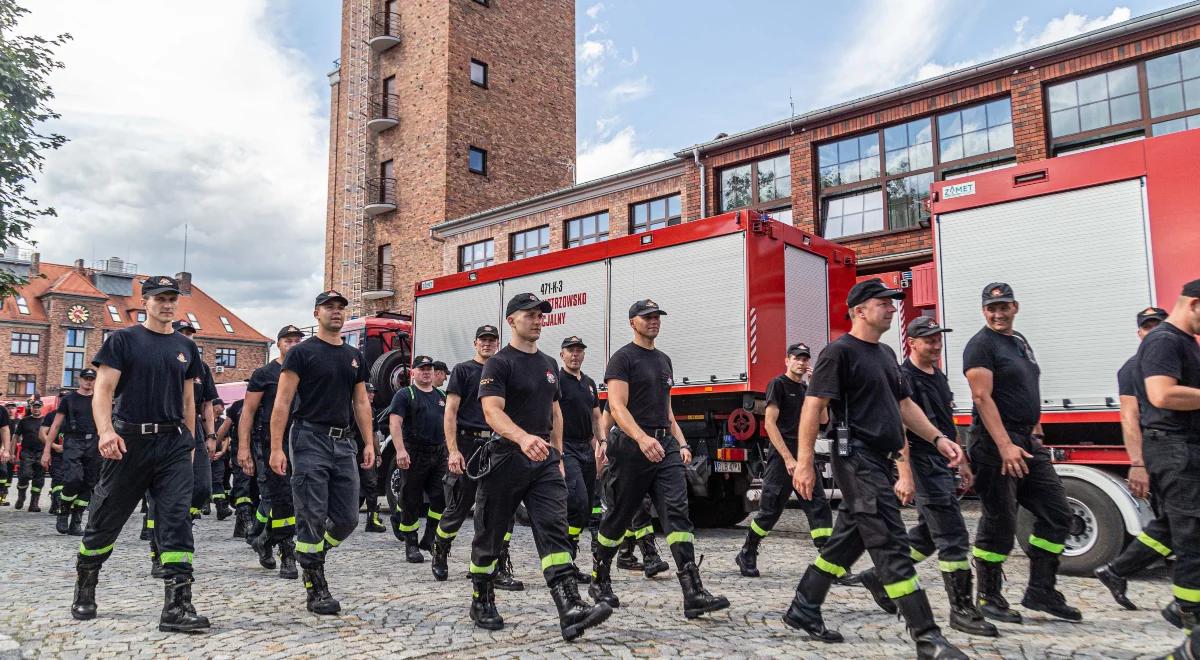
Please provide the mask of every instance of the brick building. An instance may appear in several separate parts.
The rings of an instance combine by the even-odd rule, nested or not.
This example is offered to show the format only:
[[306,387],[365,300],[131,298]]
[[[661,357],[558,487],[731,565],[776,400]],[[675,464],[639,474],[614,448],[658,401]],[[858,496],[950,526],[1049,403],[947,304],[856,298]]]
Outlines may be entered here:
[[[403,214],[405,229],[376,233],[398,246],[403,236],[415,247],[389,254],[368,238],[362,244],[379,268],[396,270],[385,291],[365,291],[378,308],[411,311],[411,284],[430,275],[461,271],[741,209],[756,209],[855,249],[860,273],[901,273],[931,260],[932,244],[926,200],[932,183],[972,173],[1200,126],[1200,3],[1190,3],[961,70],[682,149],[669,160],[577,185],[553,187],[556,157],[541,162],[488,159],[486,176],[505,181],[509,197],[481,187],[437,189],[467,194],[453,203],[426,204],[407,216],[403,210],[377,216],[376,231]],[[500,152],[562,133],[569,117],[545,124],[547,107],[573,112],[573,103],[542,103],[548,83],[575,89],[561,74],[574,71],[557,36],[570,9],[556,13],[539,61],[523,61],[527,76],[511,80],[520,100],[499,109],[490,103],[493,90],[462,85],[467,72],[455,70],[460,56],[451,57],[448,105],[480,113],[459,135]],[[471,32],[490,23],[507,30],[526,20],[514,33],[542,33],[544,14],[528,11],[520,0],[449,0],[449,16],[471,15],[471,29],[454,38],[461,52],[487,52],[489,42]],[[445,159],[419,160],[422,170],[463,176],[462,152],[450,148]],[[541,114],[535,130],[482,121],[482,117],[506,117],[514,112]],[[402,189],[426,191],[423,181],[396,174]],[[380,159],[400,154],[381,146]],[[401,111],[400,124],[410,121]]]
[[[70,266],[40,262],[39,254],[12,249],[0,256],[0,267],[29,278],[29,283],[18,290],[18,296],[4,299],[0,311],[0,372],[4,389],[0,401],[24,401],[31,395],[55,395],[60,388],[77,386],[78,372],[89,364],[109,332],[144,321],[145,313],[138,286],[148,276],[136,274],[136,266],[115,258],[99,261],[90,269],[80,259]],[[270,341],[192,283],[190,273],[177,273],[182,291],[176,317],[190,320],[198,329],[195,339],[218,384],[247,379],[254,369],[266,363]]]

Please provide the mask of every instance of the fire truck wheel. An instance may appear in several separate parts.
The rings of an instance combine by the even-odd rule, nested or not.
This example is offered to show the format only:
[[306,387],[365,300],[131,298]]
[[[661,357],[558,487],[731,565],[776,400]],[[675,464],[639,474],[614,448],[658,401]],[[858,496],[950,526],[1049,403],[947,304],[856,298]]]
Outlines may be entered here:
[[395,452],[389,450],[383,463],[383,470],[379,477],[379,486],[383,491],[391,511],[401,511],[401,492],[403,488],[405,472],[397,467],[395,460]]
[[371,366],[369,376],[369,382],[375,387],[377,400],[390,403],[398,387],[406,383],[405,374],[408,364],[403,350],[397,349],[383,353]]
[[[1126,530],[1121,514],[1111,499],[1095,486],[1082,480],[1068,477],[1062,479],[1072,516],[1060,567],[1061,574],[1080,576],[1091,576],[1094,569],[1111,561],[1119,554],[1126,540]],[[1018,511],[1017,538],[1024,550],[1028,552],[1028,539],[1032,531],[1034,518],[1024,507]]]

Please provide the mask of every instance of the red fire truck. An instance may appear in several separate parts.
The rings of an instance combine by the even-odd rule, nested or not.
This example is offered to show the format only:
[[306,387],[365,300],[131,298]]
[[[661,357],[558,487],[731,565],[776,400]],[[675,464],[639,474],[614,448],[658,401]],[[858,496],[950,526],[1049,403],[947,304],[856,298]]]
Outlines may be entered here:
[[590,346],[583,370],[599,380],[610,354],[631,340],[626,310],[637,299],[653,298],[667,313],[658,346],[672,358],[674,369],[673,410],[694,452],[689,478],[694,523],[701,526],[727,526],[746,518],[746,496],[761,459],[758,444],[763,393],[770,379],[782,372],[785,347],[790,342],[805,341],[816,351],[848,330],[845,297],[854,280],[853,251],[752,212],[733,212],[695,222],[419,282],[416,286],[414,352],[453,364],[471,358],[474,328],[484,324],[496,325],[508,341],[503,312],[506,300],[518,292],[534,292],[555,306],[545,318],[539,346],[556,358],[562,338],[578,334]]

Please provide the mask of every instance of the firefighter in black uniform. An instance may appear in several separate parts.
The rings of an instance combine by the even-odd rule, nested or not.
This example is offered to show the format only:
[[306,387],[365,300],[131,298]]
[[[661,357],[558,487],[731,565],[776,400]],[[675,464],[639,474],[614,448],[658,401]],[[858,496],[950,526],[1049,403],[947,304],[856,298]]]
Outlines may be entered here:
[[[360,468],[360,498],[366,509],[366,522],[364,526],[364,532],[381,533],[387,531],[380,518],[379,489],[379,465],[381,457],[378,449],[379,444],[381,417],[386,417],[386,407],[381,408],[375,388],[371,383],[367,383],[367,389],[372,411],[372,436],[371,441],[375,443],[377,464],[367,468]],[[360,438],[360,452],[364,440]]]
[[[642,571],[646,578],[651,578],[670,569],[669,564],[662,559],[657,549],[651,513],[651,499],[649,495],[643,498],[641,506],[635,512],[620,544],[614,564],[618,568],[625,570]],[[604,501],[615,502],[614,487],[616,472],[606,469],[607,463],[606,452],[607,440],[598,445],[602,468],[599,487],[593,510],[593,517],[599,517],[603,512],[600,502],[601,493]],[[607,400],[602,407],[601,428],[606,430],[606,435],[614,425],[611,414],[607,411]],[[599,522],[597,518],[592,540],[595,544],[595,532],[598,532]],[[642,561],[638,560],[634,549],[640,549],[642,553]]]
[[[50,437],[56,437],[61,431],[64,437],[63,465],[64,483],[60,498],[61,505],[57,516],[56,529],[57,533],[82,536],[82,513],[89,506],[92,490],[99,477],[100,459],[96,429],[92,411],[92,404],[96,374],[93,368],[84,368],[79,375],[79,389],[59,400],[57,414],[49,432]],[[42,464],[47,467],[51,461],[49,444],[43,449]]]
[[[484,365],[499,350],[499,331],[494,325],[484,325],[477,328],[474,341],[475,357],[453,367],[447,386],[447,402],[443,424],[448,453],[447,465],[448,469],[444,485],[446,507],[435,532],[431,563],[433,576],[440,581],[446,580],[448,573],[447,561],[453,541],[475,502],[478,481],[467,477],[466,472],[468,462],[491,435],[478,395],[479,382]],[[492,583],[493,588],[511,591],[523,590],[523,583],[513,577],[507,545],[511,538],[511,521]]]
[[[224,425],[226,408],[223,400],[218,398],[211,402],[213,410],[214,443],[216,448],[211,461],[211,502],[215,506],[218,520],[224,520],[232,514],[232,509],[229,504],[226,484],[228,469],[229,447],[229,438],[220,436],[219,430]],[[204,515],[208,515],[207,507]]]
[[[326,551],[343,543],[358,523],[359,476],[357,463],[364,467],[375,466],[374,442],[365,442],[360,460],[351,424],[356,424],[361,437],[370,439],[372,430],[370,404],[365,386],[370,372],[361,351],[345,343],[339,333],[346,316],[347,299],[335,291],[326,291],[316,297],[314,315],[318,323],[317,333],[288,352],[283,361],[270,423],[271,435],[270,466],[277,476],[285,476],[290,462],[292,470],[291,482],[296,522],[296,550],[307,594],[307,609],[320,615],[340,612],[340,604],[330,595],[324,573]],[[291,417],[287,454],[284,450],[284,433]],[[294,397],[298,402],[291,414]]]
[[479,395],[487,424],[496,434],[483,451],[487,461],[479,478],[470,569],[474,591],[469,615],[478,627],[495,631],[503,627],[503,620],[496,610],[492,583],[518,504],[525,503],[544,576],[558,611],[561,634],[567,642],[579,637],[586,629],[598,625],[612,614],[608,604],[589,605],[580,599],[567,531],[567,498],[562,451],[563,418],[559,403],[558,365],[554,359],[537,349],[543,315],[552,311],[552,306],[530,292],[515,295],[506,305],[506,317],[512,336],[510,343],[485,362],[479,385]]
[[12,417],[16,408],[15,404],[9,403],[0,408],[0,507],[9,506],[7,499],[11,475],[11,464],[13,451],[12,446],[12,429],[15,423]]
[[[301,341],[303,334],[295,325],[287,325],[277,333],[277,346],[280,356],[254,371],[248,384],[239,422],[239,446],[238,462],[243,472],[253,476],[258,467],[252,455],[251,445],[258,445],[260,455],[270,456],[270,432],[283,360]],[[258,554],[260,565],[269,569],[276,568],[272,548],[279,547],[279,576],[286,579],[295,579],[298,575],[295,557],[296,516],[293,501],[293,493],[288,475],[266,470],[265,483],[270,503],[268,519],[261,532],[247,539]],[[242,515],[249,519],[249,508]]]
[[[909,431],[897,469],[899,475],[894,490],[901,504],[911,504],[915,497],[918,508],[918,524],[907,532],[911,558],[918,563],[938,552],[938,563],[949,599],[951,627],[965,633],[983,636],[998,636],[997,628],[985,619],[974,602],[970,561],[970,536],[958,503],[954,473],[945,457],[921,437]],[[941,327],[932,317],[920,316],[910,322],[906,330],[909,356],[901,366],[901,371],[911,389],[913,400],[943,435],[952,439],[958,434],[953,418],[953,396],[946,376],[937,366],[942,350],[942,335],[953,330]],[[888,597],[874,569],[862,573],[862,581],[885,611],[894,615],[895,606]],[[966,462],[959,466],[965,487],[970,487],[972,475]]]
[[[734,560],[744,577],[758,577],[757,558],[759,545],[777,523],[792,492],[792,476],[796,463],[792,448],[796,446],[800,415],[807,388],[805,383],[810,371],[811,351],[805,343],[796,343],[788,346],[785,361],[786,372],[768,383],[764,421],[771,447],[762,481],[762,494],[758,513],[752,521],[744,545]],[[801,498],[800,502],[808,521],[813,544],[820,550],[832,533],[832,512],[821,484],[815,484],[812,499]]]
[[57,417],[59,407],[66,396],[70,394],[72,390],[64,389],[59,391],[55,410],[51,411],[42,418],[41,434],[43,446],[51,449],[51,459],[44,469],[50,477],[50,505],[48,513],[56,516],[60,510],[60,495],[64,484],[63,461],[63,454],[64,450],[63,439],[62,435],[52,435],[50,429]]
[[1040,419],[1040,371],[1033,348],[1013,326],[1020,307],[1010,286],[999,282],[987,285],[982,291],[982,306],[986,324],[964,347],[963,366],[974,404],[968,449],[976,473],[975,486],[982,508],[973,550],[978,578],[978,606],[989,619],[1020,624],[1022,615],[1010,609],[1002,591],[1002,566],[1013,546],[1018,503],[1036,517],[1029,542],[1030,575],[1022,606],[1068,620],[1082,620],[1079,610],[1067,604],[1062,594],[1055,589],[1057,573],[1071,516],[1061,481],[1053,467],[1049,450],[1043,446]]
[[900,371],[893,350],[878,340],[890,327],[895,310],[894,299],[903,299],[903,292],[887,288],[877,277],[855,284],[846,299],[852,321],[851,331],[824,347],[815,366],[800,419],[797,463],[792,484],[802,498],[810,498],[816,482],[813,455],[820,419],[831,408],[837,447],[831,452],[834,475],[843,497],[833,533],[797,586],[795,596],[783,618],[785,624],[805,631],[811,638],[826,642],[842,642],[842,635],[825,627],[819,609],[834,579],[844,573],[867,550],[885,594],[902,613],[920,658],[963,658],[967,657],[942,636],[926,595],[918,583],[897,498],[892,488],[892,468],[905,442],[905,426],[947,458],[949,467],[957,467],[963,457],[959,446],[935,427],[911,399],[911,392]]
[[1200,283],[1200,279],[1186,283],[1169,316],[1141,342],[1137,355],[1137,368],[1143,380],[1144,397],[1140,402],[1145,466],[1149,473],[1150,488],[1160,499],[1168,521],[1172,545],[1176,558],[1173,571],[1173,606],[1178,612],[1179,622],[1189,638],[1168,657],[1193,659],[1200,656],[1200,507],[1200,486],[1196,478],[1196,468],[1200,463],[1200,347],[1195,336],[1200,334]]
[[198,615],[191,602],[193,540],[188,508],[191,491],[196,411],[192,381],[201,374],[201,359],[195,344],[174,331],[170,324],[177,308],[179,289],[174,278],[154,275],[140,285],[147,319],[144,323],[112,332],[92,361],[98,370],[92,409],[99,436],[99,453],[105,459],[90,505],[86,529],[80,546],[72,614],[77,620],[93,619],[96,614],[95,589],[102,564],[110,555],[121,529],[147,490],[157,506],[155,535],[160,546],[165,581],[165,601],[159,624],[160,631],[197,631],[210,627],[207,618]]
[[434,373],[433,382],[433,387],[445,393],[445,385],[449,375],[449,369],[445,362],[439,361],[433,361],[433,368]]
[[[1124,363],[1117,375],[1123,443],[1131,461],[1127,479],[1130,492],[1137,498],[1151,498],[1156,517],[1145,525],[1134,543],[1127,544],[1121,554],[1110,563],[1095,569],[1094,574],[1110,591],[1115,601],[1125,609],[1137,610],[1126,594],[1127,579],[1152,564],[1171,555],[1172,539],[1168,516],[1156,494],[1151,492],[1148,474],[1143,456],[1143,438],[1140,420],[1139,399],[1145,400],[1144,387],[1137,368],[1136,353]],[[1136,315],[1138,337],[1140,341],[1167,318],[1167,312],[1161,308],[1149,307]]]
[[229,448],[231,478],[230,501],[233,507],[235,520],[233,538],[245,538],[246,532],[255,500],[257,485],[252,475],[247,475],[240,465],[240,418],[244,405],[244,399],[233,402],[228,408],[226,418],[217,432],[219,441],[227,443]]
[[674,382],[671,359],[654,347],[664,311],[650,299],[634,302],[627,314],[635,339],[611,355],[604,378],[608,388],[608,407],[616,425],[610,434],[606,453],[614,479],[614,501],[602,517],[594,550],[593,582],[588,592],[596,601],[620,606],[611,586],[611,561],[631,520],[647,494],[651,494],[662,523],[668,533],[667,542],[676,565],[683,594],[685,616],[689,619],[728,607],[729,601],[723,596],[714,596],[703,587],[694,555],[694,534],[688,511],[686,467],[691,462],[691,452],[673,414],[670,397]]
[[[567,486],[568,534],[572,549],[572,558],[577,559],[580,535],[589,522],[593,501],[597,493],[600,444],[604,440],[597,386],[593,380],[581,371],[587,347],[579,336],[570,336],[563,340],[560,352],[561,367],[559,371],[560,403],[563,419],[563,445],[565,476]],[[581,571],[576,574],[577,582],[588,583],[591,577]]]
[[27,414],[18,421],[16,432],[21,445],[19,460],[16,509],[22,509],[26,502],[26,492],[29,491],[28,512],[40,512],[39,499],[45,480],[45,471],[40,461],[44,447],[41,430],[43,420],[42,413],[43,403],[39,400],[33,400],[28,405]]
[[420,355],[414,358],[410,374],[412,384],[395,392],[389,410],[389,428],[395,450],[396,465],[407,472],[401,496],[401,516],[396,525],[405,542],[406,560],[410,563],[422,563],[424,558],[418,545],[418,532],[422,511],[426,517],[425,536],[431,539],[431,530],[438,525],[445,507],[443,488],[447,459],[443,425],[443,415],[446,403],[444,395],[433,387],[433,359],[427,356]]
[[[209,505],[212,495],[211,457],[215,452],[216,436],[215,432],[213,403],[218,397],[211,369],[202,361],[201,366],[203,374],[195,379],[197,409],[196,427],[199,434],[202,428],[203,437],[197,437],[197,443],[193,469],[194,478],[191,511],[193,518],[198,518],[203,508]],[[188,320],[174,321],[173,326],[177,331],[193,341],[197,330]],[[153,502],[151,511],[153,515]]]

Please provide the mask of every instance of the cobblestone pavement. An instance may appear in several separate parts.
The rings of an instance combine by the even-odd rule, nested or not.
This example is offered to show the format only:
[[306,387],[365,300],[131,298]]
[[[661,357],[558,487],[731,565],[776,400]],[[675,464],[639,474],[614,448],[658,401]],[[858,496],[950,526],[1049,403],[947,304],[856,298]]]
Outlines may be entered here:
[[[814,556],[802,514],[790,509],[763,548],[760,579],[741,579],[732,561],[746,529],[700,530],[697,550],[707,556],[701,570],[708,588],[733,602],[730,609],[689,622],[682,615],[680,588],[671,572],[648,581],[639,574],[615,570],[614,587],[623,604],[606,623],[573,644],[562,643],[552,602],[540,576],[529,528],[518,527],[512,544],[515,568],[528,587],[523,593],[497,592],[498,606],[507,623],[505,630],[490,632],[474,629],[466,613],[471,590],[465,578],[437,584],[430,575],[428,564],[406,564],[393,535],[357,532],[330,556],[327,572],[333,593],[343,603],[340,617],[318,617],[305,612],[302,586],[261,568],[245,542],[231,539],[232,522],[207,518],[197,526],[195,603],[214,623],[210,633],[187,636],[156,631],[162,596],[161,582],[149,578],[146,544],[137,540],[136,516],[126,528],[100,578],[98,619],[77,624],[69,615],[77,538],[56,535],[50,515],[0,509],[0,657],[317,657],[335,655],[343,658],[453,656],[476,657],[679,656],[702,657],[913,657],[902,623],[878,611],[862,589],[835,587],[823,609],[828,623],[846,635],[847,644],[828,646],[811,642],[779,621],[801,572]],[[1130,585],[1131,597],[1144,608],[1130,613],[1117,607],[1103,588],[1093,579],[1063,578],[1060,589],[1084,611],[1085,623],[1070,624],[1027,613],[1024,627],[1003,625],[1001,638],[971,638],[946,627],[946,634],[975,658],[1128,658],[1165,653],[1182,637],[1160,618],[1157,608],[1169,600],[1167,570],[1160,567]],[[940,622],[946,622],[946,599],[935,564],[927,562],[919,571]],[[1028,563],[1017,557],[1008,563],[1008,599],[1019,602]],[[469,522],[454,547],[451,565],[465,571],[469,548]],[[972,530],[978,509],[967,503]]]

